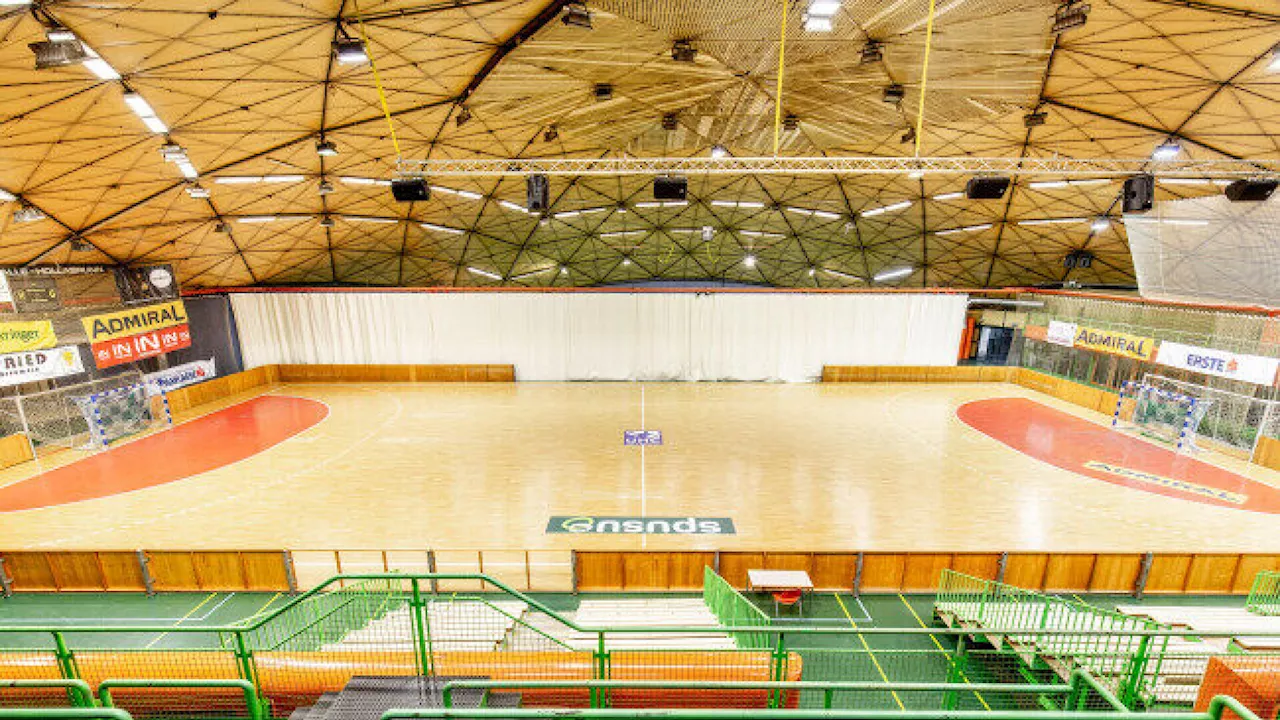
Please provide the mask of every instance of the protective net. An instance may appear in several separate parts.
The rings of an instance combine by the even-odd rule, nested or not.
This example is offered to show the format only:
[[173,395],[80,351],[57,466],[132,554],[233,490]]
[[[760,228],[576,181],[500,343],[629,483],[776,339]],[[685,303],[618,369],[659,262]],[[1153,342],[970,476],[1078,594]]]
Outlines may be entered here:
[[1167,390],[1145,383],[1126,383],[1118,400],[1113,426],[1121,429],[1134,431],[1141,435],[1175,445],[1180,449],[1193,449],[1197,430],[1210,404],[1209,400],[1199,401],[1194,397],[1174,391]]
[[162,394],[152,397],[143,382],[95,392],[91,394],[69,396],[84,418],[89,432],[89,444],[93,447],[105,447],[118,440],[145,432],[158,425],[166,425],[171,423],[166,400]]
[[1172,393],[1192,398],[1196,401],[1194,424],[1197,447],[1225,452],[1245,457],[1252,457],[1257,448],[1259,437],[1280,437],[1280,402],[1154,374],[1147,373],[1142,384],[1164,393]]
[[75,448],[92,449],[92,432],[89,418],[82,410],[82,399],[141,383],[141,373],[133,371],[110,377],[11,398],[0,418],[7,423],[12,423],[15,432],[25,432],[29,438],[37,456],[62,449]]

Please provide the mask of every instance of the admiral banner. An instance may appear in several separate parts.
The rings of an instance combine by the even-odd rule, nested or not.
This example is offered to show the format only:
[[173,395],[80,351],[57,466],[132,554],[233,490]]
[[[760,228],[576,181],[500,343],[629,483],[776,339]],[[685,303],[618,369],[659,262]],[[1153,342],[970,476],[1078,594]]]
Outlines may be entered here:
[[1250,355],[1236,354],[1224,351],[1164,341],[1160,345],[1155,361],[1159,364],[1200,373],[1267,386],[1273,385],[1277,379],[1277,370],[1280,365],[1279,359]]
[[1153,338],[1133,335],[1115,331],[1090,328],[1081,326],[1077,328],[1073,343],[1074,347],[1118,355],[1135,359],[1149,361],[1154,357],[1157,341]]
[[149,305],[111,313],[86,317],[81,320],[90,343],[95,345],[105,342],[179,326],[185,326],[188,321],[183,302],[179,300],[161,304]]
[[9,386],[56,378],[85,372],[76,346],[64,346],[58,348],[6,354],[0,355],[0,386]]
[[13,353],[51,348],[57,346],[57,340],[51,321],[31,321],[27,322],[0,322],[0,353]]
[[215,360],[212,358],[206,361],[196,361],[180,365],[158,372],[145,375],[144,380],[148,395],[159,395],[176,389],[208,380],[216,376]]
[[97,367],[103,369],[125,363],[158,356],[191,346],[189,326],[183,325],[118,338],[92,344],[92,350]]

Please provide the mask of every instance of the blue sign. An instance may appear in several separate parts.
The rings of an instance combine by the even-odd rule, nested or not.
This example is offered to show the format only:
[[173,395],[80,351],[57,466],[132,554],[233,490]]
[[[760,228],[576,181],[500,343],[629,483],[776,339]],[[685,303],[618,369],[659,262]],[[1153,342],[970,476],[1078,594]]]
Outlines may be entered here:
[[658,430],[624,430],[624,445],[628,446],[663,445],[662,433]]

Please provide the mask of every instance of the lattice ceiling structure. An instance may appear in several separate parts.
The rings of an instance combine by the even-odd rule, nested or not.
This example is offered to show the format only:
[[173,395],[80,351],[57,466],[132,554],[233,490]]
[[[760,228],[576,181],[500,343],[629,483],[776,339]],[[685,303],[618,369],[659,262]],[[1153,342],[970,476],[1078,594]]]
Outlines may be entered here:
[[[1032,186],[1043,178],[1019,178],[1002,201],[965,201],[962,176],[796,175],[691,176],[687,206],[654,206],[647,177],[553,177],[548,217],[526,213],[522,177],[439,178],[429,202],[394,203],[387,186],[398,161],[370,64],[338,65],[330,49],[335,38],[367,36],[403,158],[705,156],[717,145],[736,156],[771,155],[781,0],[600,0],[590,3],[592,30],[561,23],[565,2],[550,0],[91,0],[0,1],[0,189],[15,197],[0,204],[0,264],[173,262],[187,286],[302,284],[565,286],[663,279],[711,279],[806,287],[1027,285],[1060,282],[1133,284],[1134,276],[1119,207],[1120,180]],[[919,153],[928,156],[1148,157],[1156,145],[1173,138],[1191,158],[1280,159],[1280,72],[1269,70],[1280,33],[1280,9],[1273,0],[1092,0],[1087,24],[1056,36],[1049,29],[1060,0],[938,0]],[[829,34],[803,28],[804,0],[790,7],[782,108],[795,122],[781,134],[780,155],[910,155],[922,77],[928,0],[844,0]],[[104,80],[82,64],[36,70],[30,49],[56,23],[71,31],[122,76]],[[124,100],[130,90],[144,98],[168,133],[151,132]],[[1219,185],[1161,183],[1158,199],[1220,193]],[[166,143],[181,146],[199,178],[190,180],[159,152]],[[1063,270],[1062,256],[1082,247],[1097,256],[1089,269]],[[691,64],[671,59],[676,40],[688,40],[698,53]],[[46,216],[20,223],[14,214],[26,203]],[[862,61],[868,39],[882,43],[882,58]],[[889,84],[904,86],[901,104],[883,102]],[[319,156],[319,141],[333,141],[340,154]],[[1029,113],[1046,113],[1041,126],[1023,123]],[[598,84],[611,85],[611,100],[594,96]],[[210,196],[190,196],[194,181]]]

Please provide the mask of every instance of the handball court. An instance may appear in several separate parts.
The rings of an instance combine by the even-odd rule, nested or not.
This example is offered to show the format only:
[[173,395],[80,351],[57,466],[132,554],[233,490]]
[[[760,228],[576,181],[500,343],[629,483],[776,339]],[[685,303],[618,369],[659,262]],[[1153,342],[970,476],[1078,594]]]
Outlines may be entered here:
[[[0,472],[0,546],[12,549],[400,549],[706,549],[954,551],[1262,552],[1280,550],[1280,473],[1205,452],[1190,457],[1109,429],[1109,419],[1021,387],[1003,384],[857,384],[520,383],[514,384],[286,384],[203,407],[171,429],[88,457],[69,452]],[[547,533],[551,517],[730,518],[735,534],[693,535]],[[660,430],[661,446],[624,446],[624,430]]]

